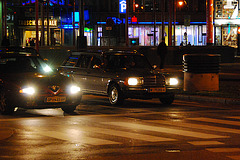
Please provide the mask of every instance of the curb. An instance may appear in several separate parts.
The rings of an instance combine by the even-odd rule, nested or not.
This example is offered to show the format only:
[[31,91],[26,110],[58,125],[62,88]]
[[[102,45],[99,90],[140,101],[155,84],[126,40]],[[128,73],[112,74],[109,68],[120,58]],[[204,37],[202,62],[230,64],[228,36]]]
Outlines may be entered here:
[[226,104],[236,105],[240,105],[240,99],[224,98],[216,97],[200,96],[190,95],[186,95],[176,94],[175,97],[177,99],[182,100],[197,101],[217,103]]

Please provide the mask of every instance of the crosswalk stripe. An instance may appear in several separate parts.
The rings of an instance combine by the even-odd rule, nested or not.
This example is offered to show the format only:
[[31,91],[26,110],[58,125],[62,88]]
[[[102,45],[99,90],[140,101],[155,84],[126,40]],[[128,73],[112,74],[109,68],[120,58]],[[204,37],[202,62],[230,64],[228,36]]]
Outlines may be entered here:
[[213,152],[220,152],[218,153],[223,152],[229,153],[228,152],[230,153],[231,152],[240,152],[240,148],[207,148],[206,150]]
[[240,130],[236,129],[226,128],[222,127],[218,127],[209,125],[203,125],[190,123],[186,123],[181,121],[173,121],[169,122],[171,121],[157,120],[147,120],[147,122],[163,124],[167,125],[171,125],[184,127],[198,129],[207,130],[211,131],[224,132],[231,133],[240,134]]
[[120,144],[121,143],[117,142],[101,139],[88,137],[77,133],[76,135],[74,132],[71,132],[71,134],[67,134],[59,132],[53,131],[44,131],[38,130],[38,134],[49,137],[58,139],[63,140],[76,142],[89,144],[92,145],[105,145],[116,144]]
[[177,129],[173,129],[165,127],[153,126],[140,124],[124,122],[104,122],[102,123],[106,124],[128,128],[138,129],[151,131],[163,133],[168,133],[178,135],[192,137],[205,139],[218,138],[227,138],[227,136],[222,136],[218,135],[210,134],[203,133],[190,131]]
[[232,159],[233,160],[239,160],[240,159],[240,155],[236,156],[227,156],[227,157]]
[[189,143],[196,146],[205,145],[220,145],[224,144],[224,143],[216,141],[189,141],[191,142],[187,142]]
[[240,119],[240,116],[233,116],[231,117],[227,117],[227,118]]
[[85,130],[89,132],[93,132],[98,133],[110,135],[121,137],[133,139],[145,141],[152,142],[169,141],[178,141],[175,139],[167,138],[154,136],[148,135],[143,134],[135,133],[128,132],[115,130],[111,129],[107,129],[94,127],[81,127],[81,130]]
[[186,119],[198,121],[208,122],[217,123],[224,124],[233,125],[240,126],[240,122],[227,120],[223,120],[210,118],[200,117],[202,118],[188,118]]

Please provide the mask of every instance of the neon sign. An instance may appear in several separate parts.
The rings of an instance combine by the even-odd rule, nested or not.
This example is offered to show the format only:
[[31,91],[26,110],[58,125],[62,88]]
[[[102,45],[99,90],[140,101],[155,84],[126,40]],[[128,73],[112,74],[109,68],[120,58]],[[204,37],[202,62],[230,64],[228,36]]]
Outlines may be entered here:
[[119,0],[119,13],[126,13],[126,7],[127,9],[126,1],[127,0]]
[[[51,0],[49,1],[50,5],[56,4],[61,5],[65,5],[65,0]],[[35,0],[27,0],[21,4],[23,5],[23,6],[31,3],[35,3],[37,1]],[[46,2],[44,0],[42,1]]]

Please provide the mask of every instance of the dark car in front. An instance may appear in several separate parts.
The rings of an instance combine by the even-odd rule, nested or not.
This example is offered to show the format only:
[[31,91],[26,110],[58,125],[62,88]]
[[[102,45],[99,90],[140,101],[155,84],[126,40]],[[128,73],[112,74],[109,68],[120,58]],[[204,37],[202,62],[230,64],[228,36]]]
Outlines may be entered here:
[[29,53],[25,52],[5,52],[0,54],[0,113],[5,114],[9,114],[13,113],[16,107],[19,107],[27,109],[34,109],[57,108],[62,108],[66,112],[73,112],[78,104],[79,104],[82,96],[81,88],[70,78],[61,75],[57,72],[47,65],[43,59],[37,55],[33,55]]

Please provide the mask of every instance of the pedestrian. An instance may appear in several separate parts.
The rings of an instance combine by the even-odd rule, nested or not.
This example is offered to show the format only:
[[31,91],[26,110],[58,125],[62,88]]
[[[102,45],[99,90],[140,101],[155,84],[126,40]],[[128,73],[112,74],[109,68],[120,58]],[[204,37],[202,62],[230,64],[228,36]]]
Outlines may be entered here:
[[191,46],[191,43],[189,41],[188,46]]
[[4,36],[3,40],[2,41],[1,46],[8,47],[6,46],[10,46],[10,42],[8,38],[6,37],[8,36]]
[[164,68],[165,58],[168,52],[167,47],[165,42],[165,38],[162,38],[162,42],[158,45],[157,49],[157,53],[160,57],[160,69],[163,69]]

